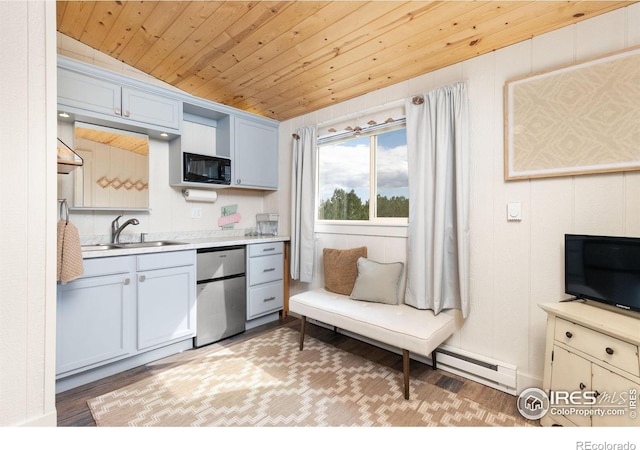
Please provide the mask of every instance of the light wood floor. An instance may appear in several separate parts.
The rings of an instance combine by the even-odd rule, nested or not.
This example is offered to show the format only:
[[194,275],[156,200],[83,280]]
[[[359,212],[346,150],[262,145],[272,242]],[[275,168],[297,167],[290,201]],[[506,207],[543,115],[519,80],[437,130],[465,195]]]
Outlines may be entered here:
[[[95,397],[115,390],[160,372],[179,365],[184,361],[192,358],[199,349],[195,349],[171,356],[59,394],[55,397],[58,417],[58,426],[70,427],[96,426],[86,402]],[[516,397],[503,392],[438,369],[434,370],[428,365],[411,360],[411,377],[437,385],[483,405],[488,409],[513,415],[519,416],[516,405]],[[401,355],[379,348],[319,326],[307,324],[307,334],[343,350],[360,356],[402,372],[402,359]],[[230,345],[280,326],[284,326],[299,329],[300,321],[296,318],[290,316],[285,319],[253,329],[220,342],[221,345]]]

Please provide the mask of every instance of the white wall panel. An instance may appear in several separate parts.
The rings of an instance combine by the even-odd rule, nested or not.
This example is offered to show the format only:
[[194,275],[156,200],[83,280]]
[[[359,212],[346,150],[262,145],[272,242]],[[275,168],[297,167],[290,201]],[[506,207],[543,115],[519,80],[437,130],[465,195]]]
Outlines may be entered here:
[[619,235],[623,233],[624,215],[623,207],[624,203],[624,176],[620,174],[604,174],[602,175],[588,175],[575,177],[574,186],[574,222],[575,232],[589,234],[612,234]]
[[592,19],[576,24],[576,55],[577,61],[599,57],[601,55],[623,49],[627,44],[627,9],[620,9],[609,13],[598,16]]
[[0,34],[3,44],[0,50],[0,87],[4,107],[0,109],[0,210],[0,232],[4,238],[0,245],[0,426],[41,425],[55,426],[56,420],[54,387],[55,363],[55,180],[53,176],[55,164],[55,77],[52,70],[55,52],[55,5],[50,2],[0,2]]

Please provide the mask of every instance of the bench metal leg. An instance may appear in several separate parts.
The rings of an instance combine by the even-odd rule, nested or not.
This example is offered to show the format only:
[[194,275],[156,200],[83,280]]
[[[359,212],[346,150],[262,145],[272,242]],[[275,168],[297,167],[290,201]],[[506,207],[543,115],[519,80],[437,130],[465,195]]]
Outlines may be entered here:
[[410,362],[409,351],[404,349],[403,350],[403,363],[404,385],[404,397],[407,401],[409,398],[409,376]]
[[432,362],[432,369],[435,370],[437,369],[436,357],[437,349],[434,349],[432,352],[431,356]]
[[301,352],[303,350],[305,331],[306,333],[306,316],[301,316],[301,326],[300,333],[299,348]]

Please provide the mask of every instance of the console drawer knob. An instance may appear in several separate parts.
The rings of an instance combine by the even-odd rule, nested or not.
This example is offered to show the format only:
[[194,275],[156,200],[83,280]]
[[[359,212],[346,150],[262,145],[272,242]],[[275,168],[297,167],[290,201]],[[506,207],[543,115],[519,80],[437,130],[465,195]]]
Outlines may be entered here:
[[572,334],[570,331],[567,331],[565,334],[567,338],[572,338],[573,335]]
[[614,350],[612,348],[608,347],[605,350],[608,355],[612,355],[614,354]]

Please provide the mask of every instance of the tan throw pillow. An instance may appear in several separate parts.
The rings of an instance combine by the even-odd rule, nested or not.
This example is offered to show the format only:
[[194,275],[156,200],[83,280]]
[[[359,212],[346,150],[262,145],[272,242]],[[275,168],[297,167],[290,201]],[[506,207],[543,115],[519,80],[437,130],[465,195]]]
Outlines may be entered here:
[[325,289],[332,292],[345,295],[350,295],[352,291],[357,275],[357,260],[361,257],[367,257],[367,247],[362,247],[347,249],[335,249],[327,248],[323,249],[323,259],[324,269]]
[[385,263],[381,263],[364,258],[359,258],[357,261],[358,275],[353,290],[350,296],[351,299],[380,303],[391,304],[398,304],[400,300],[398,296],[398,288],[403,270],[404,266],[403,262]]

